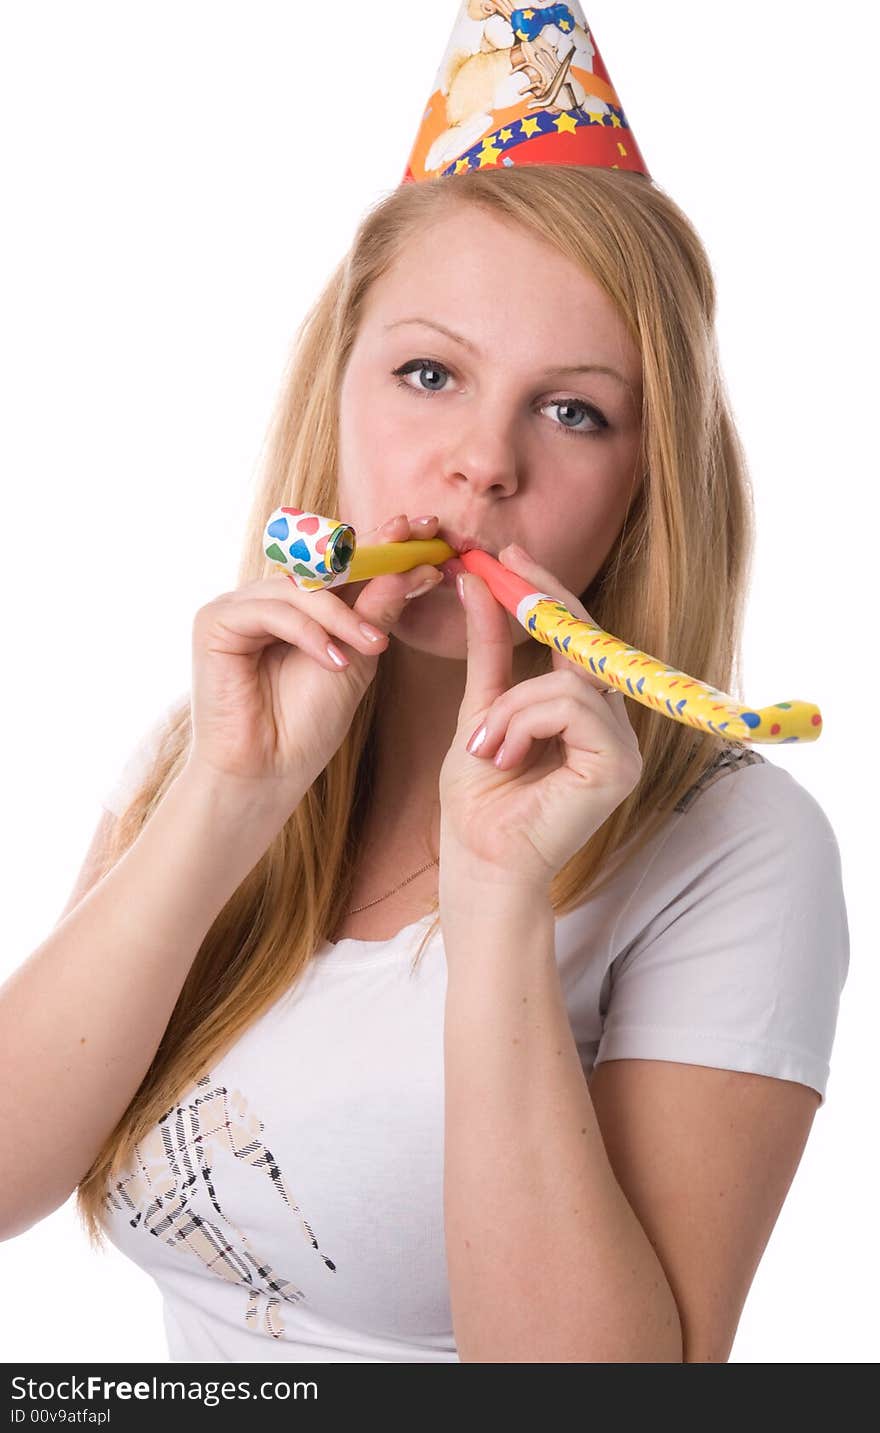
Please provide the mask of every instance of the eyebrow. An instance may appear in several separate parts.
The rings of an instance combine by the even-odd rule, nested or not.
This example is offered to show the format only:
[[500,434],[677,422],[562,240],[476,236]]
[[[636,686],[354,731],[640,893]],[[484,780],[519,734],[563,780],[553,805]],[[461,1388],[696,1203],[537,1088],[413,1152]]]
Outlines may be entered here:
[[[469,340],[437,321],[419,317],[400,319],[384,327],[387,332],[402,325],[415,324],[435,329],[477,356],[482,356],[478,348]],[[552,366],[544,370],[544,377],[557,377],[569,374],[582,373],[601,373],[612,377],[631,391],[631,384],[616,370],[606,365],[592,364]]]

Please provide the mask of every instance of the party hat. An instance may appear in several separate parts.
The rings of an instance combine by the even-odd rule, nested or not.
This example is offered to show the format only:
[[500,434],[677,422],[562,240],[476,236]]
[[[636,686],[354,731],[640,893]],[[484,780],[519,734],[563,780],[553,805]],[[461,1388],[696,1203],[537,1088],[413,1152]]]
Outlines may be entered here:
[[517,8],[508,0],[463,0],[402,180],[407,182],[462,173],[472,169],[527,164],[569,164],[633,170],[650,177],[579,3],[540,3]]

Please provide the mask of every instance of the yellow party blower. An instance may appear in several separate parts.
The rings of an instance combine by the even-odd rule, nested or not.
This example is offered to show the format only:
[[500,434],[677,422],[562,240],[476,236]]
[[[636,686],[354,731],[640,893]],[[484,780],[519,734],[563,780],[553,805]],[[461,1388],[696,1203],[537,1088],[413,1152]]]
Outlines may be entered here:
[[466,570],[480,576],[494,596],[534,638],[589,670],[595,677],[672,720],[740,742],[753,743],[811,742],[819,739],[823,719],[816,704],[795,700],[757,709],[742,706],[730,696],[655,659],[602,630],[591,621],[575,617],[556,597],[538,590],[486,552],[475,548],[459,556],[442,538],[378,544],[358,551],[355,531],[350,525],[294,508],[278,508],[270,517],[263,536],[266,556],[304,591],[330,588],[395,572],[407,571],[423,564],[439,565],[456,556]]

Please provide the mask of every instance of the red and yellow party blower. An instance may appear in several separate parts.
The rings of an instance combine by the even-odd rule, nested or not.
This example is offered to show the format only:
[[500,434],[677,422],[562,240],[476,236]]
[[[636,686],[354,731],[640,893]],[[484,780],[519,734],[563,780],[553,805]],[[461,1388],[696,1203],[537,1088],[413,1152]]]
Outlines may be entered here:
[[822,732],[822,718],[817,705],[797,699],[757,709],[738,704],[732,697],[636,649],[587,620],[575,617],[558,599],[537,589],[480,548],[459,555],[441,538],[379,544],[358,550],[353,526],[288,506],[273,512],[263,533],[265,555],[304,591],[334,587],[428,564],[440,566],[452,558],[483,579],[493,596],[536,639],[589,670],[599,680],[670,719],[736,741],[750,743],[815,742]]

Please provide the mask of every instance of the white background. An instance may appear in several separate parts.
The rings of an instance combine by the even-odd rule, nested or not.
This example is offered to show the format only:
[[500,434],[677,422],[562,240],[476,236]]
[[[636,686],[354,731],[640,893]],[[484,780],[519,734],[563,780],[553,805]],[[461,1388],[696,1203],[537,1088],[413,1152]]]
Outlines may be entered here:
[[[399,183],[459,2],[320,4],[167,0],[136,3],[3,5],[0,35],[0,133],[2,137],[2,433],[6,906],[10,927],[0,955],[3,979],[47,936],[66,901],[99,815],[98,798],[158,711],[190,682],[191,621],[199,606],[235,584],[241,534],[264,436],[295,327],[344,252],[365,209]],[[721,359],[754,479],[759,535],[745,640],[745,693],[756,706],[795,697],[818,702],[826,725],[818,744],[768,752],[817,797],[841,847],[852,945],[827,1098],[745,1305],[732,1362],[856,1362],[876,1360],[876,1106],[877,941],[871,890],[876,882],[876,593],[877,233],[867,207],[876,197],[877,125],[867,104],[878,37],[869,8],[850,4],[590,0],[584,9],[649,169],[696,223],[719,282]],[[70,1202],[0,1250],[2,1356],[9,1361],[166,1361],[159,1294],[150,1279],[115,1251],[92,1255]]]

